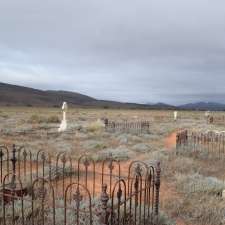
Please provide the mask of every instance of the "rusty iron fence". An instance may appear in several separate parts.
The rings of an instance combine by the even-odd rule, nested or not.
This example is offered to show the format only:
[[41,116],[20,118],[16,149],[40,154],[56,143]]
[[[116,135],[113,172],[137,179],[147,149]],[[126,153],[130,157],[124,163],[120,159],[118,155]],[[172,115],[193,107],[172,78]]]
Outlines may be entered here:
[[212,131],[203,133],[204,132],[188,132],[187,130],[183,130],[185,131],[178,132],[176,138],[176,145],[177,153],[190,153],[197,156],[201,154],[202,155],[206,157],[218,158],[219,159],[224,159],[225,155],[225,135],[223,132],[219,133],[215,132]]
[[136,161],[130,162],[129,166],[124,167],[120,162],[113,159],[112,156],[100,163],[96,162],[87,155],[83,155],[77,160],[72,159],[70,155],[65,152],[60,153],[55,157],[41,150],[34,154],[23,147],[18,147],[13,145],[12,149],[6,146],[0,146],[0,153],[1,184],[0,195],[0,224],[7,225],[50,225],[96,225],[130,225],[137,224],[156,225],[158,220],[159,210],[160,178],[160,164],[154,165],[148,165],[141,161]]
[[207,118],[207,122],[210,123],[217,125],[225,125],[225,116],[223,115],[219,116],[210,116]]
[[110,121],[107,119],[105,119],[105,127],[106,131],[113,132],[119,132],[136,133],[149,133],[150,129],[150,122],[148,121],[139,121],[135,122],[121,121],[123,122]]
[[182,146],[187,144],[188,142],[188,132],[187,130],[183,130],[179,132],[176,134],[176,146],[177,148],[182,147]]

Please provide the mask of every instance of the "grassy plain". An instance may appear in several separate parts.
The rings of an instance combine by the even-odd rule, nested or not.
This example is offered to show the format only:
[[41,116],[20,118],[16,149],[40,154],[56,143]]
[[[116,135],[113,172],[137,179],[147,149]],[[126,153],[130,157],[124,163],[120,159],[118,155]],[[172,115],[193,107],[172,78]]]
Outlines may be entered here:
[[[176,132],[182,129],[186,129],[194,131],[219,130],[225,130],[224,125],[215,125],[207,124],[204,116],[204,112],[192,111],[178,111],[178,121],[173,122],[173,111],[153,110],[122,110],[100,109],[85,109],[77,108],[69,109],[67,114],[68,126],[68,130],[64,133],[57,132],[62,115],[60,109],[54,108],[12,107],[0,107],[0,144],[9,146],[14,143],[18,145],[23,145],[32,152],[36,152],[41,149],[54,155],[62,151],[69,152],[74,159],[84,153],[92,155],[95,160],[101,161],[111,153],[117,159],[123,161],[139,159],[149,162],[154,163],[159,160],[162,167],[161,204],[160,208],[179,225],[189,224],[196,225],[216,225],[225,224],[225,200],[222,200],[221,193],[225,189],[224,180],[225,176],[224,165],[224,160],[217,160],[201,156],[195,157],[184,154],[176,155],[175,145],[176,137]],[[98,118],[105,118],[116,121],[138,121],[145,120],[150,121],[150,132],[147,134],[139,134],[118,132],[112,133],[108,132],[94,124]],[[222,112],[216,112],[217,116],[222,115]]]

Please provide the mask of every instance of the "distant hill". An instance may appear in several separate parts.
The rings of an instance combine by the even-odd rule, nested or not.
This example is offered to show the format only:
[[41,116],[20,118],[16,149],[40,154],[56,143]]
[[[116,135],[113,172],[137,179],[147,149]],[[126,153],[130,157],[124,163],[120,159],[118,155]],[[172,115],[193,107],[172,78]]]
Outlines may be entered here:
[[36,89],[19,86],[2,83],[0,83],[0,105],[17,106],[59,106],[63,101],[67,101],[69,104],[76,105],[81,105],[89,102],[96,101],[96,99],[78,93],[62,91],[44,91]]
[[134,108],[147,109],[172,109],[175,107],[169,105],[161,104],[150,105],[146,104],[124,103],[113,101],[98,100],[94,98],[81,94],[75,92],[61,91],[45,91],[26,87],[8,84],[4,83],[0,83],[0,105],[5,106],[28,106],[53,107],[57,107],[61,106],[62,102],[65,101],[71,106],[95,107],[108,108],[131,108],[136,109]]
[[196,110],[225,111],[225,104],[216,103],[210,102],[200,102],[187,104],[175,107],[164,103],[150,104],[123,103],[114,101],[100,100],[93,98],[89,96],[74,92],[64,91],[47,91],[41,90],[20,86],[3,83],[0,82],[0,106],[25,106],[52,107],[60,107],[63,101],[67,101],[70,106],[88,107],[111,108],[116,108],[139,109],[169,109],[173,110],[177,109],[192,110]]
[[179,106],[180,109],[191,110],[202,110],[219,111],[225,111],[225,104],[218,103],[212,102],[199,102],[195,103],[186,104]]

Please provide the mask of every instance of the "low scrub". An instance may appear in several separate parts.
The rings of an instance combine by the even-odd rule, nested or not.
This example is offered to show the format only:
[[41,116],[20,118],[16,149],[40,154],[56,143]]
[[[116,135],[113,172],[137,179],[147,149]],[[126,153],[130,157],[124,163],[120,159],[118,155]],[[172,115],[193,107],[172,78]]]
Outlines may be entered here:
[[184,219],[184,220],[189,222],[188,224],[214,225],[223,225],[225,221],[225,202],[219,197],[212,196],[208,195],[205,194],[201,195],[198,193],[194,194],[188,194],[184,196],[184,198],[177,199],[176,201],[170,201],[166,207],[170,210],[174,217],[179,217]]
[[121,161],[125,161],[133,157],[134,157],[134,153],[127,148],[123,146],[119,146],[118,148],[112,149],[105,149],[99,152],[94,156],[92,157],[97,161],[102,161],[112,156],[114,160],[115,159]]
[[87,131],[92,132],[96,132],[103,131],[105,127],[104,123],[100,120],[96,120],[98,121],[93,122],[89,124],[88,124],[86,128],[87,128]]
[[60,121],[59,117],[55,115],[51,116],[47,118],[47,123],[59,123]]
[[225,188],[224,182],[214,177],[205,177],[197,173],[190,175],[179,174],[181,173],[175,175],[177,182],[177,187],[180,191],[186,193],[184,194],[199,193],[205,193],[219,196]]
[[33,115],[29,118],[28,122],[33,124],[37,123],[35,124],[46,123],[60,123],[60,121],[59,117],[55,115],[47,117],[45,117],[34,114],[35,115]]
[[8,119],[9,117],[10,116],[2,112],[0,112],[0,118]]

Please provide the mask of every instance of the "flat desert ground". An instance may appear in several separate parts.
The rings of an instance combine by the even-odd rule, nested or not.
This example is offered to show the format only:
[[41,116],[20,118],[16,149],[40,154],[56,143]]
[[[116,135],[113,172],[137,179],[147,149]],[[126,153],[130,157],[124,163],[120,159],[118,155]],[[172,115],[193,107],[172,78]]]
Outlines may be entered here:
[[[222,199],[221,194],[225,187],[224,182],[225,174],[223,157],[218,157],[216,151],[214,156],[206,156],[203,151],[198,154],[188,154],[186,151],[176,154],[176,133],[181,130],[186,129],[189,131],[205,132],[209,130],[223,131],[225,128],[224,124],[208,124],[204,116],[204,112],[196,111],[178,111],[178,121],[173,121],[173,111],[159,110],[88,109],[76,108],[69,108],[67,115],[68,128],[66,132],[59,133],[57,132],[62,116],[61,110],[56,108],[12,107],[0,107],[0,144],[10,146],[13,144],[24,146],[32,152],[43,150],[53,155],[63,151],[68,152],[74,160],[84,153],[92,156],[97,161],[101,161],[110,154],[123,163],[137,159],[154,164],[160,160],[162,170],[161,177],[160,200],[160,209],[167,218],[166,224],[170,224],[215,225],[225,224],[225,200]],[[108,132],[98,126],[96,121],[101,118],[107,118],[112,121],[150,121],[150,129],[149,133],[136,134],[131,132]],[[223,112],[215,112],[214,116],[222,116]]]

